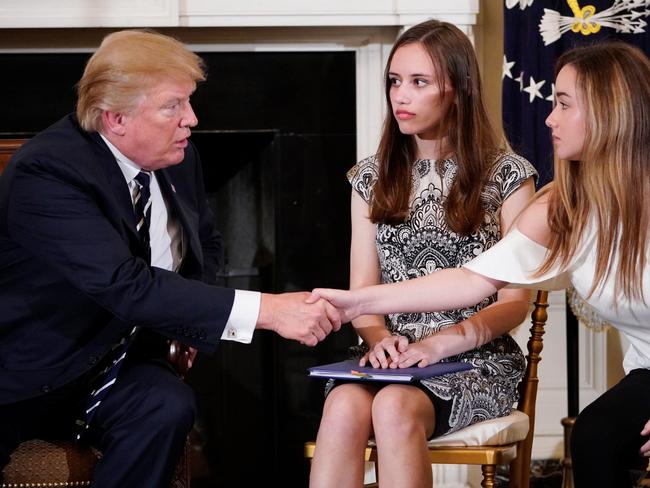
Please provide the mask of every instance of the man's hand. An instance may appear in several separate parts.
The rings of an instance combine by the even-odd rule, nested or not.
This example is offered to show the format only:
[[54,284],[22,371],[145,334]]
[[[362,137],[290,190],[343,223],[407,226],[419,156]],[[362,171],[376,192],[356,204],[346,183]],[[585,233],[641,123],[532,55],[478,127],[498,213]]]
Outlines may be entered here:
[[293,339],[309,346],[314,346],[321,341],[332,331],[338,331],[342,325],[338,310],[323,299],[312,300],[309,304],[307,300],[310,296],[310,292],[296,292],[275,295],[269,294],[262,294],[260,309],[256,328],[272,330],[284,338]]
[[312,292],[308,299],[308,303],[313,303],[319,300],[325,299],[338,310],[339,317],[343,323],[351,321],[361,315],[358,302],[353,292],[355,291],[323,288],[315,288]]

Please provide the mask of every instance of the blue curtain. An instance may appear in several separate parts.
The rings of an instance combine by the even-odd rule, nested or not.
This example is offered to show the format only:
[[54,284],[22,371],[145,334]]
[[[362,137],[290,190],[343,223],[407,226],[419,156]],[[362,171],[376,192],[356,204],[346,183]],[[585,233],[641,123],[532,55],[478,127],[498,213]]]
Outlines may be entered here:
[[502,91],[503,95],[502,110],[504,128],[514,151],[526,157],[537,169],[540,175],[539,187],[553,179],[553,161],[550,134],[544,123],[553,106],[554,63],[558,56],[570,47],[587,43],[596,43],[606,39],[620,39],[634,44],[650,54],[650,38],[647,34],[650,11],[650,0],[504,0],[504,50]]

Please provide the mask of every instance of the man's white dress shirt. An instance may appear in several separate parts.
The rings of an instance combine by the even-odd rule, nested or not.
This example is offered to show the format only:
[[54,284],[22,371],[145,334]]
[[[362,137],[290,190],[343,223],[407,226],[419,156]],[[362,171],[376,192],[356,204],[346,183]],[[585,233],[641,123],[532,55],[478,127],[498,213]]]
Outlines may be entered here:
[[[174,215],[169,211],[168,206],[163,197],[154,171],[149,172],[152,176],[150,184],[151,202],[150,242],[151,250],[151,265],[170,271],[176,272],[179,268],[185,252],[182,227]],[[235,290],[235,297],[229,318],[221,338],[249,344],[252,339],[259,312],[261,297],[261,293],[243,290]],[[135,177],[142,169],[124,155],[100,133],[102,138],[115,157],[128,185],[133,200],[137,184]]]

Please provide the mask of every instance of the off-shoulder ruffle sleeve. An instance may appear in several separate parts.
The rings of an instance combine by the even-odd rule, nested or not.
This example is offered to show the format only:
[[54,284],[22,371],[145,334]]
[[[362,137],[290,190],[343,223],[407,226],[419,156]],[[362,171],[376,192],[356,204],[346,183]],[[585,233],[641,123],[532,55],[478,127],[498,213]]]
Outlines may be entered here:
[[566,288],[570,283],[570,271],[560,271],[555,268],[540,276],[533,276],[535,272],[543,262],[547,251],[545,247],[535,242],[522,233],[515,227],[502,239],[495,245],[464,265],[464,267],[476,273],[490,278],[509,283],[511,287],[528,288],[550,290],[557,290]]

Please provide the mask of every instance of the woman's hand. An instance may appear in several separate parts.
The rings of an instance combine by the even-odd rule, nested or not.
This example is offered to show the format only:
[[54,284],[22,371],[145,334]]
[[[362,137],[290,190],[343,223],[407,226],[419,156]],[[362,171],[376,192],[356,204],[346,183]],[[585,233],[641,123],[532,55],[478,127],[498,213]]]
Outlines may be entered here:
[[324,299],[337,308],[342,323],[349,322],[356,318],[360,315],[359,310],[359,304],[355,296],[354,291],[347,290],[320,288],[312,290],[311,296],[305,301],[308,303],[316,303],[320,298]]
[[435,344],[435,335],[418,342],[409,344],[408,347],[398,356],[395,367],[402,368],[410,367],[414,365],[421,367],[436,363],[441,359],[436,351]]
[[[646,457],[650,457],[650,440],[649,440],[641,446],[640,451],[640,455]],[[643,436],[647,436],[650,435],[650,420],[647,421],[645,425],[640,434]]]
[[408,346],[408,341],[406,337],[400,336],[389,336],[375,343],[373,347],[360,359],[359,366],[366,366],[368,361],[373,368],[397,368],[396,361],[400,355]]

